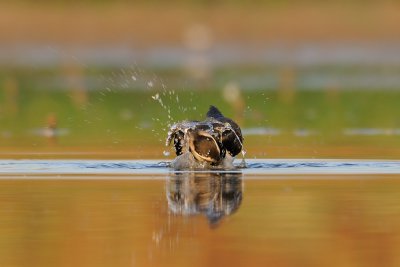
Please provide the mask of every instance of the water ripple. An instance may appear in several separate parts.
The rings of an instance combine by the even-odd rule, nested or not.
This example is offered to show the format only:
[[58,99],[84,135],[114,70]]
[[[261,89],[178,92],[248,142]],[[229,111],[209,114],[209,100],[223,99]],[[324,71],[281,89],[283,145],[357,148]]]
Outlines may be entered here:
[[[162,162],[154,160],[122,160],[120,161],[116,160],[0,160],[0,174],[57,174],[127,174],[131,175],[148,174],[167,174],[172,170],[169,166],[169,162]],[[245,174],[257,175],[272,174],[302,174],[307,173],[336,174],[350,174],[389,173],[400,174],[400,161],[347,160],[312,160],[290,159],[292,160],[280,159],[271,160],[267,159],[247,160],[247,168],[240,169]],[[219,172],[222,170],[213,170]]]
[[79,166],[84,169],[86,168],[89,169],[133,169],[133,170],[161,168],[165,168],[169,167],[169,163],[167,162],[147,163],[133,162],[131,163],[95,163],[87,164],[83,163]]
[[400,162],[379,162],[373,161],[375,162],[351,162],[353,163],[345,162],[291,162],[287,163],[283,162],[274,163],[264,162],[256,162],[248,164],[248,168],[253,169],[258,169],[291,168],[349,168],[400,168]]
[[263,172],[272,173],[286,173],[290,174],[301,173],[347,173],[351,174],[360,173],[400,173],[400,161],[379,161],[363,160],[355,161],[333,160],[317,160],[313,161],[305,160],[263,160],[259,161],[255,161],[247,163],[248,171],[251,173]]

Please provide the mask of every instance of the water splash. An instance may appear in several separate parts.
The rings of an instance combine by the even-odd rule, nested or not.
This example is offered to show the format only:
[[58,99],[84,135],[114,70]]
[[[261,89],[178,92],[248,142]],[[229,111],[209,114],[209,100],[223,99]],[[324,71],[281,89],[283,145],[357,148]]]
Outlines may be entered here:
[[[243,146],[243,144],[239,137],[231,125],[227,122],[223,123],[213,118],[209,118],[203,122],[193,121],[185,121],[176,123],[171,126],[168,132],[165,144],[168,147],[174,139],[175,143],[180,142],[182,149],[183,155],[177,157],[174,162],[174,166],[180,168],[184,168],[183,165],[187,168],[193,168],[194,165],[197,168],[211,167],[205,162],[200,163],[195,160],[191,155],[185,155],[189,150],[188,130],[192,130],[201,129],[201,131],[205,132],[214,138],[217,142],[222,143],[222,136],[225,131],[230,131],[234,133],[236,138],[241,146],[242,159],[241,168],[246,168],[245,156],[246,152]],[[219,165],[229,169],[234,167],[233,162],[234,158],[229,155],[229,153],[226,153],[225,157]],[[183,134],[183,141],[179,136]],[[197,166],[198,164],[202,164],[201,166]]]

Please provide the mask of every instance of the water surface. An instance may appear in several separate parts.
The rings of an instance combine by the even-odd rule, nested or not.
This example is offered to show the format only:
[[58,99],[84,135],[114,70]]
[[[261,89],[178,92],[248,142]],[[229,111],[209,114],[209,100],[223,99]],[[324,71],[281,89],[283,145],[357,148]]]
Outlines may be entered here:
[[[189,266],[281,266],[400,266],[400,260],[400,174],[361,173],[349,174],[330,173],[309,175],[290,172],[289,168],[330,168],[338,162],[306,162],[290,162],[284,167],[277,161],[249,161],[250,168],[232,172],[174,172],[152,162],[134,162],[84,161],[80,163],[76,161],[14,161],[14,173],[2,173],[0,182],[0,266]],[[362,162],[366,171],[370,164],[376,167],[394,169],[397,162]],[[274,170],[285,169],[286,175],[268,173],[269,168]],[[31,174],[22,179],[17,178],[30,169]],[[1,161],[1,170],[12,162]],[[154,169],[152,174],[144,172],[146,168]],[[78,173],[67,172],[68,168],[82,172]],[[124,175],[117,175],[121,168]]]
[[247,167],[230,170],[177,171],[168,167],[168,162],[157,160],[0,160],[0,266],[188,266],[269,266],[398,266],[400,245],[400,161],[358,160],[253,159],[247,161]]
[[[168,174],[174,170],[168,167],[169,162],[160,160],[0,160],[0,174],[23,174],[27,175],[34,174],[116,174],[132,175],[134,177],[144,174],[151,175]],[[387,173],[400,174],[400,161],[393,160],[389,161],[385,160],[359,160],[305,159],[254,159],[246,161],[247,168],[239,168],[232,170],[195,170],[198,172],[225,172],[240,171],[247,175],[251,175],[288,174],[382,174]],[[234,165],[239,166],[241,161],[237,159]],[[192,173],[193,170],[186,170]]]

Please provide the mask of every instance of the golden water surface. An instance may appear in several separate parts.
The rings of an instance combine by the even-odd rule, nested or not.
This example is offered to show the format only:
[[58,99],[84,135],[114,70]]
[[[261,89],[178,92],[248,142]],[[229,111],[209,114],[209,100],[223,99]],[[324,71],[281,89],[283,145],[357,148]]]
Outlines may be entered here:
[[398,175],[336,176],[244,176],[240,174],[193,174],[170,174],[162,176],[67,176],[3,177],[0,181],[0,266],[263,266],[400,266],[400,180]]

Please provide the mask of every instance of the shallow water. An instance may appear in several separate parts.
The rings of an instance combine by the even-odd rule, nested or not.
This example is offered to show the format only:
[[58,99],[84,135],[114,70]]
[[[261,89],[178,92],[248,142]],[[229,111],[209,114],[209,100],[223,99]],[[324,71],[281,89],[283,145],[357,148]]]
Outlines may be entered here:
[[[339,162],[350,171],[354,163],[359,170],[364,163],[364,174],[339,174],[326,171],[340,163],[336,161],[294,161],[287,163],[276,161],[249,161],[249,168],[232,172],[174,172],[152,161],[137,161],[74,161],[15,161],[6,174],[4,166],[11,166],[13,161],[1,161],[0,200],[0,266],[188,266],[251,266],[400,266],[400,260],[400,176],[396,162]],[[327,174],[295,174],[290,168],[308,170],[323,169]],[[378,174],[377,169],[371,175],[366,172],[371,168],[397,169],[396,174]],[[271,170],[284,170],[286,175],[267,173]],[[150,169],[152,173],[143,170]]]

